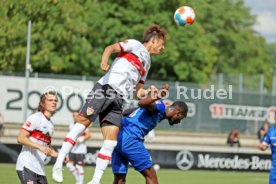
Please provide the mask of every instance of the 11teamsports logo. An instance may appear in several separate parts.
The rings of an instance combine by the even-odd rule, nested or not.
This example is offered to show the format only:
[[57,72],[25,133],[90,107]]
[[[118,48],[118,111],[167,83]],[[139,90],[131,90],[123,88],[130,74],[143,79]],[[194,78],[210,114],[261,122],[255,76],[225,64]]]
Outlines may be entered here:
[[273,122],[274,120],[274,116],[276,109],[276,107],[272,106],[271,107],[251,106],[232,105],[230,104],[212,104],[208,107],[211,113],[211,117],[214,119],[230,119],[243,120],[262,121],[268,120],[269,122]]

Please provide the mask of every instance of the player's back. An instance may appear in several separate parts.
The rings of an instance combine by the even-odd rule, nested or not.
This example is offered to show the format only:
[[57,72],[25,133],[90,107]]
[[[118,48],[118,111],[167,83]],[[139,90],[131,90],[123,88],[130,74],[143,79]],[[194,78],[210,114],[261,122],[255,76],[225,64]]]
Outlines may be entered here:
[[165,113],[166,109],[164,103],[160,100],[157,101],[153,103],[155,103],[155,109],[153,110],[149,110],[142,108],[141,107],[135,110],[134,112],[127,116],[122,118],[122,131],[126,131],[130,133],[131,135],[141,139],[143,139],[146,134],[150,131],[156,126],[158,122],[165,118]]

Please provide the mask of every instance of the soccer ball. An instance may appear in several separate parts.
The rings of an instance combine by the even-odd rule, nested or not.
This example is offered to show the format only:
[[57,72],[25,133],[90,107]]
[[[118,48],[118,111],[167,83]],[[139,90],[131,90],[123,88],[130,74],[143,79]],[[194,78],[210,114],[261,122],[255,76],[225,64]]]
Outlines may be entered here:
[[174,19],[177,25],[184,26],[187,24],[191,25],[192,24],[194,23],[195,19],[196,16],[194,11],[191,7],[187,6],[181,6],[183,7],[179,7],[175,12],[174,15]]

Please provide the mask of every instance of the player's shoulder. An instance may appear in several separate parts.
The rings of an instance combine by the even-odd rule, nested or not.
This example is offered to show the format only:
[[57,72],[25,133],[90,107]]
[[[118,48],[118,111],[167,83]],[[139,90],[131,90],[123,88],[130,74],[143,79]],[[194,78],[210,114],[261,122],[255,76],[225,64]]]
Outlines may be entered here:
[[164,103],[162,99],[158,99],[160,100],[156,100],[155,103],[154,101],[156,109],[160,110],[161,111],[165,111],[166,108]]
[[266,135],[271,136],[276,136],[276,126],[275,125],[271,127],[270,127],[266,134]]
[[136,44],[137,45],[141,45],[143,44],[139,41],[135,39],[128,39],[123,42],[125,43]]
[[37,112],[33,114],[28,117],[27,121],[34,122],[39,119],[41,119],[43,115],[42,114],[41,112]]

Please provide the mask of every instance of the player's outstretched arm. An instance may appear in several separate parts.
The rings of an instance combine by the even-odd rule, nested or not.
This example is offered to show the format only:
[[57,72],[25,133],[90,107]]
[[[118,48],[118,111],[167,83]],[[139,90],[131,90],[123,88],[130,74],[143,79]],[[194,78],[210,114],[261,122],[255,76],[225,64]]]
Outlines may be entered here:
[[144,85],[143,83],[139,83],[136,85],[136,89],[135,92],[136,90],[135,98],[138,100],[145,98],[152,90],[152,86],[146,89],[143,89]]
[[44,153],[44,154],[49,155],[52,150],[51,148],[37,144],[33,142],[29,139],[30,135],[31,134],[27,131],[23,129],[21,129],[17,138],[18,143],[19,143],[26,146],[36,149],[38,149]]
[[150,88],[146,89],[143,89],[144,85],[143,83],[138,83],[135,88],[135,96],[136,100],[140,100],[141,99],[147,94],[150,92]]
[[140,99],[138,102],[138,106],[146,109],[152,110],[156,107],[155,106],[154,102],[159,99],[165,96],[166,96],[167,93],[169,89],[169,85],[168,84],[164,84],[166,85],[163,85],[162,90],[159,91],[155,86],[152,86],[150,87],[151,91],[150,89],[150,94],[145,98],[144,99]]
[[155,86],[151,86],[151,93],[142,99],[141,98],[138,102],[138,106],[149,110],[153,110],[155,107],[154,102],[159,99],[158,96],[158,90]]
[[268,145],[261,143],[260,142],[257,146],[257,148],[258,148],[263,151],[265,151],[268,147]]
[[121,48],[119,44],[117,43],[115,44],[113,44],[106,47],[102,55],[101,65],[101,69],[105,71],[107,71],[109,68],[109,63],[108,65],[109,58],[112,53],[119,52],[121,51]]

